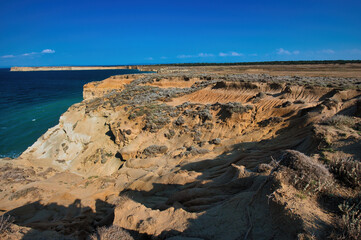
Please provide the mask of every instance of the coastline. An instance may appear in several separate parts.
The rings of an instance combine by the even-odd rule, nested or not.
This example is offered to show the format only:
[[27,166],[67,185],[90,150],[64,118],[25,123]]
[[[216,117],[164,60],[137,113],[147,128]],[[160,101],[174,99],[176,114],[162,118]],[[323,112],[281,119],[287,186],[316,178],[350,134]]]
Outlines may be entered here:
[[[268,238],[293,239],[296,235],[309,231],[324,239],[329,235],[329,226],[334,225],[333,213],[314,203],[327,191],[345,199],[350,198],[348,193],[357,194],[357,189],[351,189],[338,182],[329,170],[330,163],[322,160],[319,155],[331,160],[341,154],[359,159],[360,153],[358,148],[361,138],[356,131],[361,121],[360,80],[356,78],[275,76],[264,74],[249,74],[233,68],[177,68],[159,69],[168,73],[118,75],[83,85],[83,101],[72,105],[61,116],[58,124],[52,127],[15,160],[0,160],[3,174],[0,182],[4,188],[0,195],[0,208],[18,221],[11,227],[22,227],[23,233],[18,239],[30,236],[36,231],[36,237],[43,236],[46,229],[54,237],[60,234],[77,238],[90,235],[107,224],[96,219],[107,219],[113,227],[161,239],[169,229],[182,238],[182,233],[187,232],[191,238],[238,239],[240,234],[248,231],[250,216],[258,216],[250,236],[255,240],[264,235]],[[349,127],[338,128],[339,113],[349,114],[340,119],[349,121]],[[288,179],[302,179],[312,169],[309,180],[295,182]],[[332,151],[324,147],[325,141],[332,142]],[[66,210],[76,213],[70,216],[61,214]],[[280,225],[287,221],[286,232]],[[290,162],[302,167],[294,169]],[[209,228],[208,225],[219,225],[219,228]],[[316,220],[321,224],[311,228]],[[332,188],[328,188],[327,182],[333,183]],[[64,231],[73,226],[71,233]],[[333,204],[332,199],[324,204]],[[74,212],[74,206],[80,206]]]
[[163,65],[162,64],[156,65],[136,65],[114,66],[52,66],[44,67],[46,66],[30,67],[11,67],[10,71],[14,72],[39,71],[66,71],[89,70],[105,70],[128,69],[135,69],[140,71],[153,72],[163,74],[188,74],[193,72],[197,72],[219,74],[268,74],[274,76],[294,76],[317,77],[355,78],[361,78],[361,63],[353,63],[337,64],[339,63],[309,64],[288,64],[287,65],[277,64],[227,65],[206,65],[196,64],[188,66],[185,64],[184,66],[175,64]]
[[2,88],[0,92],[2,96],[0,103],[2,114],[0,118],[0,156],[16,158],[31,145],[50,128],[54,126],[58,123],[60,115],[64,113],[71,105],[82,101],[83,87],[86,83],[94,81],[100,81],[111,76],[121,74],[136,74],[141,73],[137,70],[118,69],[113,70],[67,71],[47,71],[11,72],[7,69],[0,72],[0,81]]
[[12,67],[11,66],[10,71],[55,71],[84,70],[106,70],[125,69],[139,69],[135,66],[57,66],[52,66],[50,67]]

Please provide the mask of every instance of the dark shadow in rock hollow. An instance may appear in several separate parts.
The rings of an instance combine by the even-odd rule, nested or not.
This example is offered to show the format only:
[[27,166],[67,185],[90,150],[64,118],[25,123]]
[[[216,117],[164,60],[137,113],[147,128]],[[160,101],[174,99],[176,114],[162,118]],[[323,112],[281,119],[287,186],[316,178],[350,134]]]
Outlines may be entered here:
[[114,217],[114,205],[112,205],[99,199],[96,200],[95,207],[95,212],[89,207],[81,205],[81,200],[77,199],[68,206],[64,206],[53,203],[45,205],[41,204],[39,201],[27,204],[7,212],[5,215],[9,215],[14,218],[17,225],[32,228],[24,237],[23,239],[37,239],[42,238],[46,239],[46,234],[43,238],[43,232],[56,232],[55,235],[58,234],[61,239],[86,239],[89,235],[93,233],[96,227],[109,226],[113,223]]

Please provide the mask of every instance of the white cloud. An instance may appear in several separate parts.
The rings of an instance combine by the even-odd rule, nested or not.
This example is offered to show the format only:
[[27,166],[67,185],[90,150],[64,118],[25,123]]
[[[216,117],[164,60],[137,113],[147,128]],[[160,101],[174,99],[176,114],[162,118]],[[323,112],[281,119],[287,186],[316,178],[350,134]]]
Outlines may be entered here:
[[177,58],[190,58],[203,57],[201,58],[210,57],[214,57],[214,54],[210,53],[198,53],[200,54],[192,55],[187,55],[181,54],[183,55],[178,55]]
[[150,61],[154,60],[153,57],[149,57],[147,58],[146,59],[146,60],[150,60]]
[[319,52],[329,54],[333,54],[336,52],[334,50],[330,49],[324,49]]
[[198,57],[212,57],[215,55],[208,53],[200,53],[199,52]]
[[12,55],[5,55],[1,56],[1,58],[14,58],[16,56]]
[[280,55],[291,55],[291,53],[289,51],[282,48],[281,48],[277,50],[277,54]]
[[43,53],[50,54],[55,53],[55,50],[51,49],[45,49],[40,52]]
[[26,53],[20,55],[22,56],[29,56],[34,55],[39,53],[36,52],[32,52],[30,53]]
[[186,55],[182,54],[183,55],[178,55],[177,58],[191,58],[194,56],[190,55]]
[[0,57],[3,58],[13,58],[22,56],[23,57],[27,57],[35,55],[44,54],[51,54],[55,53],[55,50],[51,49],[45,49],[40,52],[33,52],[27,53],[16,55],[5,55]]
[[296,55],[300,54],[300,51],[299,50],[295,50],[291,52],[291,51],[283,49],[284,48],[281,48],[277,50],[277,54],[280,55]]
[[233,51],[227,53],[221,52],[220,51],[219,56],[224,57],[230,57],[228,56],[235,57],[244,56],[244,54]]
[[232,52],[231,51],[231,56],[243,56],[243,54],[242,53]]

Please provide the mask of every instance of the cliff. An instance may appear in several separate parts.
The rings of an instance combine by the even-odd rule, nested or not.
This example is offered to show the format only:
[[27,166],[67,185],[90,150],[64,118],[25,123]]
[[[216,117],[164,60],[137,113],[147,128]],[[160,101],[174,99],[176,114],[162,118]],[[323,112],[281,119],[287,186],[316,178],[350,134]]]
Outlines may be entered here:
[[[135,239],[306,239],[310,237],[323,239],[332,233],[339,234],[334,222],[343,216],[329,208],[341,198],[347,201],[356,201],[358,182],[349,183],[337,169],[339,157],[359,159],[361,155],[359,127],[361,123],[360,114],[360,90],[344,87],[350,83],[357,88],[361,82],[357,79],[344,79],[324,77],[291,77],[250,74],[227,74],[195,72],[180,69],[182,73],[151,74],[114,76],[103,81],[89,83],[84,86],[83,101],[70,107],[61,117],[58,125],[50,129],[16,160],[0,160],[0,183],[4,187],[0,193],[0,209],[15,218],[16,224],[35,230],[23,229],[23,237],[43,236],[45,230],[52,236],[65,235],[70,238],[84,239],[90,235],[117,229],[117,233],[129,230]],[[101,231],[100,226],[113,226]],[[339,114],[348,115],[340,119]]]

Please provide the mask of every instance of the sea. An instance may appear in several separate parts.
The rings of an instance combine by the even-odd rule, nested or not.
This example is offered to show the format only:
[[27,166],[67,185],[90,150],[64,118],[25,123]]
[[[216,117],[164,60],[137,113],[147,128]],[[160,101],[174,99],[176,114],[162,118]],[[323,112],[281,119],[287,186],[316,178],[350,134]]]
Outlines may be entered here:
[[59,71],[17,72],[11,72],[9,68],[0,68],[0,158],[8,157],[13,158],[17,157],[37,140],[42,135],[50,128],[58,124],[60,116],[73,104],[82,101],[83,84],[94,81],[99,81],[114,75],[144,73],[137,70],[127,70],[123,69],[111,70],[93,70]]

